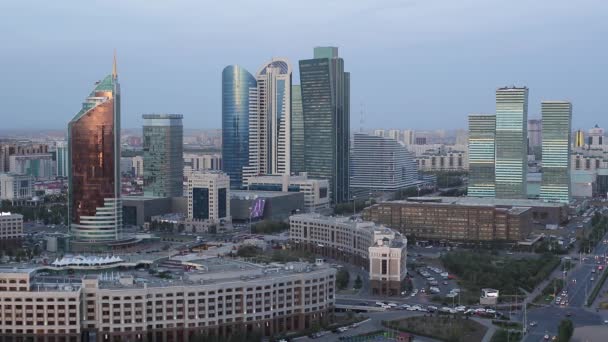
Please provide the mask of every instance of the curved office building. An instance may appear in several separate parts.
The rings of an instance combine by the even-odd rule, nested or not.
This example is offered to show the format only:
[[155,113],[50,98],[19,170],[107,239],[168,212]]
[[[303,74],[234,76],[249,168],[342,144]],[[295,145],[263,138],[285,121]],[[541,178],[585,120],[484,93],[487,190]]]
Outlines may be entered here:
[[248,71],[237,65],[231,65],[223,69],[222,76],[222,148],[223,170],[229,175],[231,188],[236,189],[241,188],[242,184],[242,173],[243,167],[248,165],[249,159],[249,102],[250,97],[249,92],[256,87],[256,80]]
[[74,241],[89,243],[102,243],[119,240],[122,226],[122,207],[120,199],[120,91],[115,66],[113,73],[97,83],[95,87],[83,104],[81,109],[70,122],[68,126],[69,182],[69,193],[68,206],[70,222],[70,232]]

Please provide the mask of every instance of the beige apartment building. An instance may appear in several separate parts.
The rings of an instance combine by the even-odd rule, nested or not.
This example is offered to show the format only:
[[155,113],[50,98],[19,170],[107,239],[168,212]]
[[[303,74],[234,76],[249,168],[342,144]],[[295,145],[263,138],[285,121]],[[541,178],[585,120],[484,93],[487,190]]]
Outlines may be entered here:
[[17,239],[23,237],[23,215],[19,214],[7,212],[0,212],[0,240],[11,239]]
[[265,266],[230,260],[214,259],[199,263],[201,269],[170,280],[151,276],[146,272],[133,271],[134,275],[119,275],[116,270],[94,275],[83,275],[71,279],[71,283],[54,283],[58,278],[40,274],[40,270],[25,269],[0,272],[0,334],[32,337],[34,341],[78,341],[80,336],[87,337],[96,336],[97,341],[187,341],[197,334],[227,337],[236,331],[247,332],[257,331],[266,336],[307,329],[330,319],[334,304],[335,269],[323,264],[294,263]]
[[329,217],[316,214],[302,214],[290,216],[290,239],[298,247],[331,258],[351,263],[368,269],[373,294],[394,295],[399,295],[406,273],[407,239],[399,233],[383,226],[377,225],[371,222],[355,221],[345,217]]

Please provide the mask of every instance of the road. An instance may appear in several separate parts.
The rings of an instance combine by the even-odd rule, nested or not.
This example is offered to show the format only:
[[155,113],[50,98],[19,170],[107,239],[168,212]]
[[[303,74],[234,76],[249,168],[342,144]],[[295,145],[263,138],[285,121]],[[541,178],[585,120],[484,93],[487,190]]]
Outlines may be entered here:
[[[598,264],[595,257],[601,258],[601,265],[607,266],[604,257],[608,251],[608,245],[601,242],[595,247],[592,253],[586,256],[586,260],[572,260],[576,265],[573,269],[568,272],[566,276],[568,304],[564,306],[556,305],[555,302],[539,308],[529,309],[527,322],[531,322],[535,321],[539,324],[531,329],[524,339],[525,342],[532,341],[540,341],[545,334],[556,335],[558,326],[560,321],[567,318],[571,320],[576,327],[590,325],[599,325],[603,323],[601,316],[593,310],[585,307],[587,298],[593,289],[598,279],[600,272],[592,273],[592,269],[597,269]],[[608,239],[607,233],[602,240]],[[593,276],[594,280],[590,280]]]

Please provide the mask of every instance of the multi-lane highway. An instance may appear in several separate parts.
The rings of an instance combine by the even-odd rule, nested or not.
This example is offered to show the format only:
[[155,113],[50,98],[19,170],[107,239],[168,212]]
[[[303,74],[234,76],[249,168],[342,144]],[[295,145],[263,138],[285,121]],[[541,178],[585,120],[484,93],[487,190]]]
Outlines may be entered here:
[[[566,282],[567,300],[567,305],[560,305],[553,302],[551,304],[541,307],[528,310],[528,322],[537,322],[536,327],[530,327],[530,332],[523,341],[542,341],[545,335],[556,335],[559,322],[563,319],[571,319],[575,326],[598,325],[603,323],[600,315],[585,306],[588,297],[599,280],[601,273],[598,269],[598,265],[606,266],[605,256],[608,251],[608,244],[600,242],[591,253],[578,260],[571,260],[576,264],[574,268],[568,272],[565,277]],[[602,240],[608,239],[608,233]]]

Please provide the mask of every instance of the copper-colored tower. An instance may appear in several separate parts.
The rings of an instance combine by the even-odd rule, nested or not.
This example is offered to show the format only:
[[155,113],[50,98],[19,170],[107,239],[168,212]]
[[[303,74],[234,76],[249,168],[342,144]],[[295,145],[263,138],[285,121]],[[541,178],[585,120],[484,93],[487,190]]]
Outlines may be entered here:
[[70,122],[68,126],[69,180],[69,208],[70,232],[73,238],[78,241],[99,242],[116,240],[120,238],[122,223],[122,205],[120,199],[120,89],[117,81],[116,62],[115,57],[112,74],[107,76],[101,81],[97,82],[94,89],[84,102],[81,109]]

